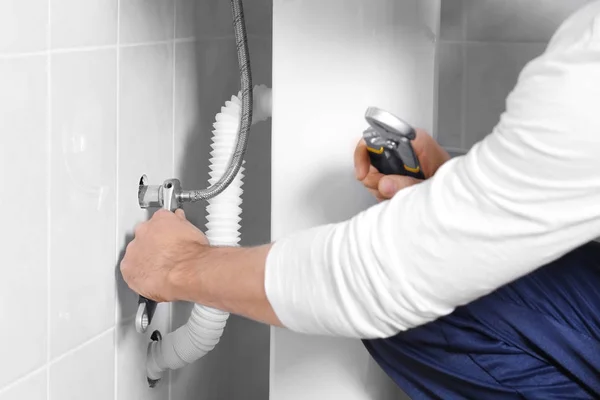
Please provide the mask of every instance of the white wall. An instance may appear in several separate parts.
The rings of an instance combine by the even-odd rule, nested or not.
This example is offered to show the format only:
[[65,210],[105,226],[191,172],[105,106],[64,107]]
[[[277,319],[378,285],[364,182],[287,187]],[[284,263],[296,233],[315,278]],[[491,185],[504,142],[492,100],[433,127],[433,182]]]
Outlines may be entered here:
[[564,19],[584,4],[592,0],[527,0],[509,1],[487,0],[442,0],[442,7],[439,55],[440,62],[439,93],[438,138],[443,145],[466,150],[491,132],[505,108],[505,99],[516,83],[519,74],[525,64],[542,53],[552,35]]
[[[144,172],[156,183],[176,173],[190,186],[206,184],[206,169],[193,170],[207,161],[208,148],[195,137],[209,138],[210,121],[220,105],[238,86],[231,38],[205,40],[208,33],[195,28],[213,25],[228,35],[231,29],[228,1],[226,18],[217,19],[217,1],[175,0],[0,0],[0,181],[0,207],[4,210],[0,246],[4,258],[0,283],[0,400],[147,400],[184,399],[185,387],[198,377],[192,376],[170,393],[168,381],[152,392],[147,388],[144,367],[148,338],[138,335],[132,327],[137,298],[119,278],[117,267],[121,252],[136,223],[149,216],[137,206],[137,182]],[[262,373],[256,393],[267,392],[268,330],[234,318],[226,338],[253,340],[246,346],[231,344],[219,362],[236,378],[256,359],[261,366],[246,377]],[[258,144],[251,143],[248,167],[247,216],[255,228],[244,228],[246,242],[268,240],[269,208],[259,174],[268,174],[268,163],[257,148],[269,145],[268,128],[265,124]],[[270,82],[270,39],[260,23],[253,28],[263,36],[250,39],[257,50],[257,81]],[[170,306],[160,307],[154,327],[166,331],[171,323]],[[204,4],[202,23],[196,20],[195,3]],[[175,325],[182,318],[177,307]],[[215,364],[206,364],[211,375]],[[204,224],[196,212],[196,222]]]
[[[324,2],[319,0],[275,0],[273,15],[273,73],[274,105],[272,156],[272,239],[298,230],[320,224],[342,220],[373,204],[373,200],[354,179],[352,160],[353,150],[365,126],[363,116],[367,106],[376,105],[396,113],[416,125],[430,130],[434,129],[435,57],[435,38],[438,30],[439,2],[418,0],[332,0]],[[325,399],[370,400],[397,399],[400,395],[394,384],[381,372],[358,341],[303,336],[279,329],[273,329],[271,337],[271,400]]]

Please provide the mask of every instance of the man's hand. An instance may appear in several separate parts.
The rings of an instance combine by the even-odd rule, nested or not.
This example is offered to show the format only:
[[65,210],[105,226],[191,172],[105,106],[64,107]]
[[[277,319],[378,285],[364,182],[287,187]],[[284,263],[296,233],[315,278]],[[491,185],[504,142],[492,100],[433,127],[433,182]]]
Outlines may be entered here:
[[178,210],[174,213],[164,210],[160,210],[148,221],[139,225],[135,232],[135,239],[128,245],[126,253],[121,265],[121,272],[126,282],[132,290],[147,298],[159,301],[191,300],[193,294],[181,283],[194,281],[197,273],[197,266],[203,254],[209,249],[208,241],[202,232],[186,220],[183,210]]
[[162,210],[155,213],[151,219],[137,227],[134,240],[128,245],[126,253],[121,265],[121,272],[128,286],[137,293],[155,301],[188,301],[201,304],[240,315],[276,326],[282,326],[267,298],[264,285],[266,260],[271,244],[253,248],[211,247],[203,233],[186,220],[183,210],[178,210],[174,213]]
[[[382,175],[376,168],[371,165],[365,142],[361,139],[355,150],[354,158],[356,178],[380,201],[392,198],[398,191],[420,182],[420,180],[410,177],[395,175]],[[426,178],[433,176],[440,166],[450,159],[449,154],[428,134],[424,130],[416,129],[417,137],[412,143],[415,153],[419,160],[421,167]]]

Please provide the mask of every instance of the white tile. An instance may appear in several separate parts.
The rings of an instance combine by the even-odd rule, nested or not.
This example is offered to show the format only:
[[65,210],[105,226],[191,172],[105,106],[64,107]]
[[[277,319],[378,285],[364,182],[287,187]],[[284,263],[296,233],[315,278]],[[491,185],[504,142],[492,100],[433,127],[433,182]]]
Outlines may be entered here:
[[168,396],[168,373],[155,389],[150,389],[147,382],[145,366],[147,354],[147,348],[150,341],[150,337],[154,330],[159,330],[164,336],[169,332],[170,304],[160,304],[156,311],[156,316],[151,327],[146,334],[140,334],[135,330],[133,319],[125,320],[118,325],[117,338],[117,400],[166,400]]
[[51,353],[55,357],[106,330],[114,324],[114,306],[116,251],[116,49],[70,53],[52,56],[52,168],[51,225],[52,234],[51,251]]
[[590,0],[553,1],[543,0],[515,0],[509,1],[487,0],[464,0],[467,23],[467,39],[473,41],[543,42],[547,43],[560,24],[572,13],[583,5],[590,2]]
[[114,399],[114,330],[110,330],[82,347],[58,360],[50,366],[50,398],[57,400],[109,400]]
[[[198,38],[213,38],[227,36],[233,36],[232,13],[229,1],[215,0],[205,0],[197,2],[196,11],[196,29]],[[272,0],[253,0],[243,2],[247,34],[258,35],[269,36],[272,31]]]
[[440,34],[440,39],[443,41],[460,41],[465,39],[464,15],[465,15],[463,3],[464,0],[441,0]]
[[2,359],[11,361],[0,364],[0,388],[43,365],[46,361],[47,337],[47,232],[47,154],[47,61],[45,57],[37,56],[0,61],[0,131],[0,182],[0,207],[6,211],[3,216],[2,225],[11,229],[4,230],[1,236],[4,271],[0,284],[0,314],[2,322],[8,324],[6,329],[0,329],[0,343],[4,344],[2,351]]
[[461,144],[461,137],[464,129],[463,122],[463,99],[464,77],[463,70],[464,65],[463,48],[464,44],[458,43],[441,43],[438,50],[439,66],[438,109],[438,128],[437,139],[441,145],[460,148]]
[[120,3],[121,12],[120,17],[120,39],[121,43],[143,43],[168,40],[173,38],[175,17],[174,12],[174,0],[121,0]]
[[7,53],[13,53],[32,52],[45,50],[47,46],[48,0],[2,0],[0,3],[0,54]]
[[[119,168],[118,229],[118,242],[121,250],[125,249],[127,238],[132,236],[136,224],[149,219],[149,213],[139,207],[137,197],[138,186],[140,178],[143,174],[147,174],[151,184],[160,184],[166,179],[173,178],[173,54],[171,45],[158,45],[123,48],[121,53],[120,94]],[[119,315],[123,317],[133,316],[137,307],[137,297],[126,285],[119,274],[118,294],[119,298]]]
[[51,2],[52,40],[52,47],[57,48],[106,45],[115,44],[117,36],[117,12],[118,4],[117,0],[62,0]]
[[0,389],[0,400],[47,400],[47,374],[45,369],[27,377],[4,391]]
[[465,134],[467,148],[484,138],[487,134],[491,133],[505,109],[505,99],[515,86],[520,72],[527,63],[542,53],[545,46],[541,44],[491,44],[477,44],[467,45],[465,87],[466,103],[465,107],[466,119]]

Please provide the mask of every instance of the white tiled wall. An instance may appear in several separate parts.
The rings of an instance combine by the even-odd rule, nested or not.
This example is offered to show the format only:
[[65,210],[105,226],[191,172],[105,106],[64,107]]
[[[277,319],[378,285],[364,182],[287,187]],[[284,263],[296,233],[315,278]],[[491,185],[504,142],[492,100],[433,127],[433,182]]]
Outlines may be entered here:
[[516,83],[520,71],[528,62],[542,53],[555,30],[571,13],[590,0],[517,0],[509,1],[487,0],[442,0],[441,37],[439,48],[439,82],[437,138],[443,145],[458,149],[468,149],[492,131],[505,107],[505,99]]
[[[268,329],[240,319],[233,319],[218,354],[176,376],[178,384],[171,389],[168,380],[151,392],[146,385],[144,363],[148,338],[138,335],[132,327],[137,298],[122,281],[118,272],[118,261],[135,225],[149,216],[137,206],[137,183],[144,172],[155,183],[176,175],[189,187],[206,185],[209,135],[214,114],[229,96],[238,91],[237,65],[231,32],[229,2],[185,0],[0,0],[0,181],[0,206],[4,211],[0,249],[4,257],[0,282],[0,400],[134,400],[197,399],[210,392],[194,383],[220,375],[228,377],[210,387],[227,398],[264,399],[268,389]],[[270,125],[264,124],[253,130],[247,165],[244,239],[249,245],[269,239],[269,179]],[[247,8],[255,83],[271,83],[270,3],[253,0]],[[153,326],[167,332],[171,324],[170,306],[160,306]],[[204,225],[202,205],[189,209],[196,223]],[[176,307],[174,326],[187,318],[182,308]],[[240,379],[242,386],[231,385],[231,379]]]

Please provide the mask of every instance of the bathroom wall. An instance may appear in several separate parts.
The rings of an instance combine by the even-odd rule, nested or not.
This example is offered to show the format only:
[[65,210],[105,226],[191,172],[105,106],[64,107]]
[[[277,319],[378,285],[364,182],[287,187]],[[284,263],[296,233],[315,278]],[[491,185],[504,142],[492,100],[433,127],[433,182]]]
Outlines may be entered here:
[[[0,206],[4,211],[0,244],[3,256],[3,275],[0,281],[1,358],[0,375],[0,400],[64,400],[241,398],[239,393],[232,397],[195,397],[184,388],[202,380],[192,373],[222,374],[221,387],[227,376],[242,379],[241,367],[249,370],[243,388],[264,394],[268,376],[268,329],[234,318],[221,347],[227,347],[185,378],[175,373],[173,388],[167,378],[160,387],[150,392],[145,381],[144,363],[148,338],[137,334],[132,326],[137,298],[120,279],[117,264],[135,225],[149,216],[137,206],[137,183],[144,172],[154,183],[179,174],[187,186],[205,186],[210,121],[222,102],[238,88],[228,9],[228,2],[181,0],[1,0],[0,5],[0,179]],[[251,243],[269,240],[268,163],[269,125],[259,126],[256,144],[252,138],[247,167],[244,242]],[[257,49],[256,81],[270,82],[270,26],[257,24],[251,46]],[[172,323],[169,304],[158,309],[154,327],[166,332]],[[189,210],[195,222],[202,224],[201,205]],[[179,305],[172,318],[174,327],[184,319]],[[196,3],[203,6],[200,22],[192,10]],[[248,388],[254,377],[260,389]],[[249,367],[255,359],[259,367],[255,370]]]
[[[288,1],[275,0],[273,13],[273,97],[272,188],[272,236],[275,240],[284,235],[317,225],[344,220],[373,204],[374,200],[354,178],[353,151],[365,127],[364,112],[368,106],[377,105],[398,114],[415,125],[433,129],[435,120],[435,39],[438,33],[440,2],[433,0],[330,0],[325,2],[317,0]],[[371,359],[359,341],[307,336],[274,328],[271,337],[271,400],[339,399],[352,400],[381,400],[405,398],[392,382]]]
[[[175,129],[176,138],[177,174],[187,186],[205,187],[208,175],[208,154],[214,117],[224,103],[240,90],[239,72],[231,19],[230,1],[222,0],[187,0],[181,14],[186,18],[181,28],[197,38],[196,43],[187,43],[178,47],[177,56],[186,60],[175,73],[180,78],[176,83],[176,101],[181,115]],[[193,365],[172,373],[171,400],[225,399],[230,400],[263,400],[269,398],[269,327],[232,315],[221,341],[213,351]],[[271,122],[267,121],[252,126],[245,168],[241,239],[241,245],[256,245],[270,241],[270,178]],[[272,0],[245,0],[244,4],[254,85],[263,84],[271,87],[272,53]],[[203,227],[205,222],[205,208],[197,205],[185,206],[187,216],[199,226]],[[190,305],[179,304],[174,307],[173,328],[186,322],[189,316]]]
[[487,0],[442,0],[441,27],[439,53],[438,139],[443,145],[457,149],[468,149],[492,131],[505,107],[505,99],[516,83],[519,73],[528,62],[542,53],[554,32],[565,18],[590,0],[527,0],[509,1]]

